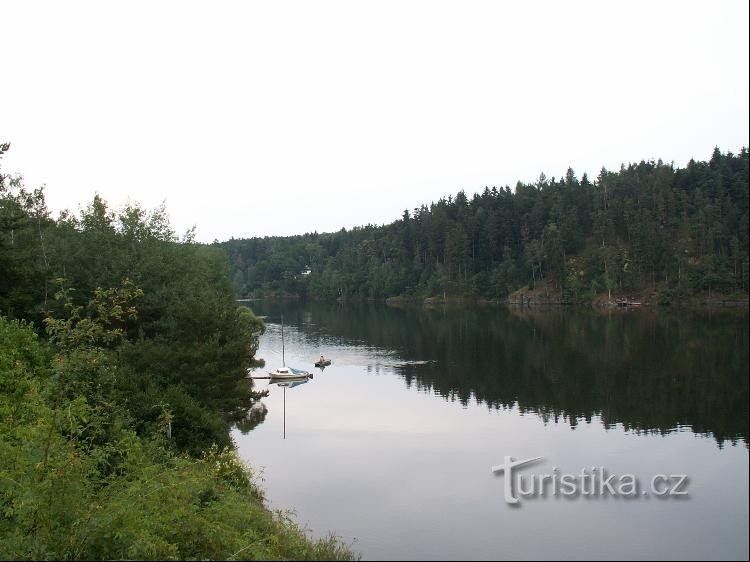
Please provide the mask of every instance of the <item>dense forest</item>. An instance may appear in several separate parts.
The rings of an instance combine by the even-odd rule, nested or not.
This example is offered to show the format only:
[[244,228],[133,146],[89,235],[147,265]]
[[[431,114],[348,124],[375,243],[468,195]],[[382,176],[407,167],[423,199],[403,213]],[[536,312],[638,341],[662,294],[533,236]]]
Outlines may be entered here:
[[518,183],[514,188],[488,188],[469,197],[465,192],[404,213],[401,219],[385,226],[367,226],[333,233],[229,240],[220,244],[229,253],[234,285],[241,296],[256,296],[268,292],[320,299],[452,296],[504,300],[518,290],[564,302],[583,302],[604,295],[608,297],[642,295],[665,305],[698,294],[722,294],[746,300],[748,293],[748,152],[745,147],[736,155],[716,149],[708,162],[690,161],[684,169],[654,160],[621,167],[616,173],[603,168],[594,182],[585,175],[579,180],[570,168],[562,179],[540,177],[534,184]]
[[[164,208],[148,211],[134,204],[115,212],[98,196],[77,215],[65,212],[53,220],[46,206],[43,191],[26,189],[21,178],[0,174],[0,559],[267,559],[351,558],[351,553],[334,538],[313,542],[289,517],[269,512],[249,470],[237,458],[229,432],[232,423],[247,431],[265,417],[247,375],[265,325],[248,309],[237,307],[224,251],[194,243],[190,232],[180,241],[171,228]],[[10,148],[3,143],[0,156]]]

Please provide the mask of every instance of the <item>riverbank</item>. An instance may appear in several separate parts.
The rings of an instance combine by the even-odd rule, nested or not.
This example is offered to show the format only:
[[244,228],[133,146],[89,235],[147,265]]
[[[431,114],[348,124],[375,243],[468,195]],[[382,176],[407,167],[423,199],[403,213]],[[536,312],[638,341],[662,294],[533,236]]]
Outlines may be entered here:
[[[750,309],[750,301],[746,295],[736,294],[699,293],[678,298],[667,295],[663,292],[648,290],[628,292],[623,291],[577,299],[563,298],[558,290],[544,288],[530,289],[525,287],[511,293],[507,298],[501,299],[447,295],[430,297],[397,295],[385,298],[376,298],[340,297],[331,301],[323,299],[310,299],[316,302],[331,302],[357,304],[368,304],[383,303],[391,307],[412,306],[475,306],[479,307],[494,306],[520,306],[537,307],[560,306],[589,307],[600,309],[651,307],[656,308],[678,308],[701,309],[728,308]],[[305,301],[304,297],[298,295],[267,293],[262,298],[248,299],[239,299],[240,302],[254,300],[281,301]]]
[[[132,406],[143,398],[120,382],[128,371],[119,352],[100,345],[59,347],[42,340],[28,324],[0,317],[0,426],[0,468],[4,515],[0,522],[0,559],[262,559],[349,560],[358,558],[341,540],[331,534],[316,541],[287,513],[270,511],[253,470],[239,459],[234,443],[224,447],[209,445],[194,457],[180,450],[177,443],[183,433],[197,434],[206,429],[189,420],[172,404],[163,403],[153,431],[144,432]],[[51,333],[71,336],[67,341],[80,341],[81,330],[58,321]],[[97,380],[97,387],[91,390],[89,380]]]

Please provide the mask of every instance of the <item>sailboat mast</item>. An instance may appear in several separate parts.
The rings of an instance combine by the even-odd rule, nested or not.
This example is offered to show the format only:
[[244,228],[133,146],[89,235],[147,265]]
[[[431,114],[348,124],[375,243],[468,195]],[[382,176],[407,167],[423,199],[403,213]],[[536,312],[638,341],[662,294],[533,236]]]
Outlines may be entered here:
[[284,332],[283,313],[281,316],[281,327],[282,347],[282,366],[285,367],[285,358],[284,337]]

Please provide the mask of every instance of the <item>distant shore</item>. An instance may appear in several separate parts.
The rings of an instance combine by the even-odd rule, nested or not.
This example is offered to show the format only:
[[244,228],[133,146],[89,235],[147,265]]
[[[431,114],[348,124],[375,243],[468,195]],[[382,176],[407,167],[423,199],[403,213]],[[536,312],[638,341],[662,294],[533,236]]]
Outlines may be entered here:
[[[419,296],[401,295],[384,298],[341,297],[324,302],[352,303],[383,303],[389,306],[507,306],[539,307],[556,306],[589,307],[600,309],[631,309],[643,307],[652,308],[677,308],[702,309],[725,308],[746,309],[750,308],[750,300],[744,295],[728,295],[704,292],[681,298],[674,298],[665,303],[663,294],[657,291],[625,292],[616,292],[597,295],[593,298],[569,299],[562,298],[559,291],[552,291],[543,288],[533,289],[524,288],[514,292],[506,298],[493,299],[478,297],[447,295],[441,296]],[[269,301],[296,301],[307,300],[302,295],[276,292],[267,292],[262,295],[237,299],[238,302]],[[310,299],[322,303],[321,299]]]

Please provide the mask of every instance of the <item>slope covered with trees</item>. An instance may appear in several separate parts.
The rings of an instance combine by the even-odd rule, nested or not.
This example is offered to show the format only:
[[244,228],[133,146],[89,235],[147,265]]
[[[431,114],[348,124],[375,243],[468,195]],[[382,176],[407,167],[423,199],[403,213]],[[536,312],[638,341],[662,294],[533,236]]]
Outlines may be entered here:
[[[64,214],[54,221],[46,207],[43,191],[25,189],[20,178],[0,174],[0,558],[7,559],[291,559],[352,557],[335,538],[313,542],[289,518],[268,512],[247,468],[237,458],[228,432],[232,423],[247,431],[264,418],[247,375],[265,325],[246,308],[236,306],[227,259],[223,251],[193,243],[190,234],[180,241],[171,230],[164,208],[148,211],[133,205],[114,213],[99,196],[78,215]],[[0,157],[9,146],[0,144]]]
[[684,169],[651,160],[625,166],[614,172],[603,169],[595,180],[577,177],[570,168],[562,179],[541,177],[534,184],[518,183],[514,188],[490,188],[469,197],[464,192],[404,213],[401,219],[385,226],[369,226],[327,234],[306,234],[301,236],[234,239],[221,244],[229,253],[235,287],[241,295],[249,296],[271,291],[323,299],[404,296],[457,296],[504,299],[521,287],[542,289],[565,302],[585,301],[603,294],[632,294],[650,290],[664,303],[702,292],[732,294],[747,298],[748,286],[748,151],[744,147],[739,154],[715,152],[707,162],[690,161]]

